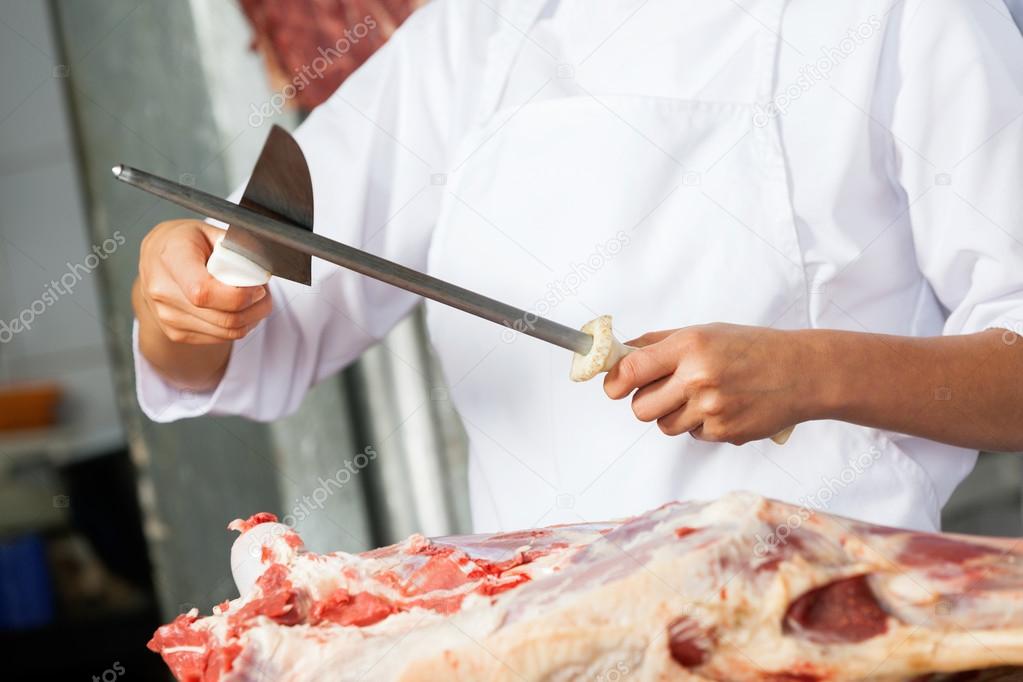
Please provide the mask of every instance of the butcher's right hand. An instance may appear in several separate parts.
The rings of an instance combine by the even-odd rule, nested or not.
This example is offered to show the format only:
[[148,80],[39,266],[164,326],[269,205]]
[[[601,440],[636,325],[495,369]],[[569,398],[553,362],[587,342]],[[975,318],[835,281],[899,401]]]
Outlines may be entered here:
[[[234,287],[221,283],[207,272],[206,263],[212,251],[215,240],[223,235],[223,230],[198,220],[173,220],[161,223],[152,229],[142,242],[140,253],[138,291],[136,313],[141,323],[155,324],[171,342],[183,344],[223,344],[242,338],[271,312],[273,306],[267,287]],[[146,310],[138,310],[139,306],[145,306]]]

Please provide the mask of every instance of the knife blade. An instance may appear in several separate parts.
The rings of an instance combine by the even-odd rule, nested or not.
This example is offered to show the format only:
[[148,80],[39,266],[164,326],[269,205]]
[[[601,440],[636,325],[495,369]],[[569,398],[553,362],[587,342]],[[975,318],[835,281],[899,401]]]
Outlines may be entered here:
[[[311,177],[304,154],[295,139],[281,127],[274,125],[261,151],[239,203],[243,207],[297,226],[309,232],[313,232],[314,201]],[[311,284],[311,256],[264,240],[241,225],[231,223],[223,239],[223,247],[238,254],[276,276],[307,285]]]
[[405,290],[582,355],[589,354],[594,338],[586,333],[413,269],[312,232],[302,226],[275,216],[270,209],[257,211],[231,202],[203,191],[120,163],[111,170],[118,180],[202,215],[242,228],[257,237],[302,254],[313,256]]

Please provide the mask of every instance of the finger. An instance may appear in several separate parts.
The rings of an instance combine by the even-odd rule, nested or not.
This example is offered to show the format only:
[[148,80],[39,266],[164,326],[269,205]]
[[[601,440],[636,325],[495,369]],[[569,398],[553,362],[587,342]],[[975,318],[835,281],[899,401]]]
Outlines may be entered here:
[[658,426],[663,433],[670,436],[675,436],[690,432],[695,436],[702,427],[702,413],[692,402],[688,402],[679,408],[661,417],[657,421]]
[[223,344],[230,341],[221,338],[193,332],[188,332],[176,329],[161,329],[162,333],[169,339],[175,343],[193,345],[214,345]]
[[199,228],[206,239],[210,252],[217,241],[221,238],[225,236],[227,230],[225,228],[217,226],[205,221],[196,221]]
[[273,304],[272,296],[268,292],[265,297],[245,309],[235,312],[228,312],[205,308],[197,308],[183,298],[170,298],[160,305],[168,306],[205,322],[215,327],[223,329],[236,329],[252,327],[272,312]]
[[670,351],[666,344],[655,343],[630,353],[615,365],[606,375],[604,381],[604,390],[611,399],[620,399],[628,395],[635,389],[646,385],[673,372],[676,366],[677,359]]
[[210,275],[206,269],[206,264],[209,254],[205,240],[201,243],[195,240],[177,240],[173,243],[167,245],[161,256],[162,263],[182,293],[187,302],[196,307],[232,312],[243,310],[266,296],[265,287],[234,287],[221,283]]
[[640,388],[634,395],[632,401],[633,412],[640,421],[649,422],[660,418],[678,409],[685,404],[687,398],[684,385],[677,378],[674,373]]
[[234,328],[226,328],[215,325],[196,316],[164,304],[157,304],[154,310],[162,330],[173,341],[176,335],[187,334],[211,337],[220,343],[241,339],[256,325]]
[[666,338],[677,330],[661,330],[646,333],[639,337],[625,342],[625,345],[638,348],[647,346],[660,341]]

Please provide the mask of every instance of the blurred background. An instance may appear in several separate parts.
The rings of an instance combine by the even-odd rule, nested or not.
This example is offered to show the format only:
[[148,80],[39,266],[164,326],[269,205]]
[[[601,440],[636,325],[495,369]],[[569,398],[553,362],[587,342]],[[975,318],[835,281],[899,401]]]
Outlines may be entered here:
[[[194,605],[203,610],[235,594],[228,560],[230,519],[268,510],[290,520],[313,551],[357,551],[391,542],[414,532],[435,535],[466,531],[465,437],[425,340],[420,315],[403,323],[353,367],[314,388],[296,414],[269,425],[228,418],[203,418],[159,426],[142,417],[135,402],[130,347],[130,287],[135,276],[139,243],[151,226],[182,211],[112,180],[110,166],[122,161],[223,195],[242,183],[273,123],[292,129],[394,30],[418,2],[389,0],[5,0],[0,5],[0,628],[4,679],[165,679],[164,666],[144,645],[157,625]],[[946,530],[993,535],[1022,534],[1023,457],[987,453],[944,511]],[[378,27],[363,37],[345,32],[369,14]],[[354,475],[350,462],[370,447],[377,456]]]

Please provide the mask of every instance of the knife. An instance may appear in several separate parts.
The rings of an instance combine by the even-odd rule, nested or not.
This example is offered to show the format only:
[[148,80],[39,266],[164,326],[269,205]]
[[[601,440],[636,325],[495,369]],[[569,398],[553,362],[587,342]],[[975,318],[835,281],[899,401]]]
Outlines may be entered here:
[[[600,317],[578,330],[312,232],[312,188],[307,163],[295,139],[276,124],[271,130],[239,205],[189,186],[122,164],[111,169],[117,179],[204,216],[230,225],[223,239],[214,249],[224,249],[223,258],[233,258],[260,271],[307,285],[311,284],[311,255],[318,258],[574,352],[572,378],[581,382],[609,369],[634,348],[626,346],[612,336],[609,316]],[[772,437],[775,442],[782,445],[791,433],[791,428]]]

